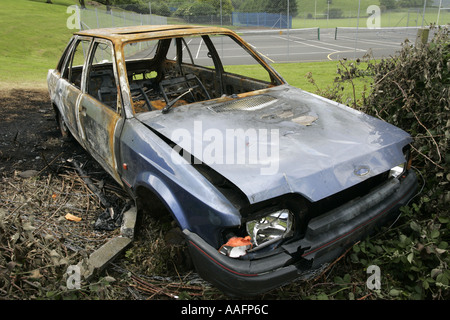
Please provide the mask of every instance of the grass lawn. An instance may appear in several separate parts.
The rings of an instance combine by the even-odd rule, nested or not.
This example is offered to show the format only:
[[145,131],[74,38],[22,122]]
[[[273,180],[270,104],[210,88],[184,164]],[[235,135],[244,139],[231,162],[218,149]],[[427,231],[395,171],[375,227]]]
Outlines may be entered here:
[[66,22],[70,14],[66,12],[68,6],[76,4],[76,0],[53,0],[53,4],[48,4],[43,0],[36,1],[24,0],[1,0],[0,23],[0,87],[26,86],[31,84],[35,86],[45,86],[47,70],[55,66],[73,31],[67,28]]
[[[423,8],[422,10],[411,12],[406,11],[390,12],[381,13],[381,27],[418,27],[422,26],[422,16]],[[356,28],[358,25],[358,19],[354,17],[349,17],[338,19],[331,19],[327,21],[327,18],[315,19],[307,19],[304,17],[299,16],[294,18],[293,19],[293,29],[309,28],[318,27],[323,28],[350,27]],[[428,9],[425,15],[424,26],[428,26],[437,21],[438,10],[434,8],[432,9]],[[442,11],[439,20],[440,25],[450,23],[450,12]],[[363,28],[367,28],[367,15],[365,11],[361,11],[361,16],[359,20],[359,27]],[[357,9],[356,7],[355,16],[357,13]]]
[[[318,86],[321,90],[325,90],[329,87],[334,86],[334,80],[337,76],[338,61],[325,61],[323,62],[287,63],[271,64],[289,84],[307,91],[315,93]],[[226,66],[226,71],[233,73],[238,73],[247,75],[256,78],[264,78],[261,74],[262,69],[256,66]],[[361,97],[364,90],[364,85],[369,86],[369,79],[357,79],[353,82],[355,83],[356,95],[358,99]],[[353,97],[353,89],[350,84],[347,83],[343,85],[344,89],[344,93],[346,97]],[[313,84],[307,79],[307,75],[310,71],[317,87]]]
[[[306,28],[317,27],[324,28],[347,27],[355,27],[359,24],[357,19],[359,6],[359,1],[351,0],[333,0],[330,5],[330,10],[335,9],[342,9],[343,18],[337,19],[327,19],[325,14],[328,10],[327,0],[297,0],[297,6],[299,9],[299,15],[293,19],[293,28]],[[381,13],[381,27],[403,27],[422,26],[423,5],[416,8],[402,8]],[[369,6],[374,5],[380,6],[380,0],[361,0],[359,27],[367,27],[366,21],[368,17],[367,10]],[[438,8],[433,8],[427,7],[425,15],[424,25],[437,22],[438,14]],[[447,10],[441,10],[439,20],[439,24],[446,24],[450,23],[450,12]],[[307,19],[308,15],[313,18]],[[316,20],[314,17],[317,12]]]

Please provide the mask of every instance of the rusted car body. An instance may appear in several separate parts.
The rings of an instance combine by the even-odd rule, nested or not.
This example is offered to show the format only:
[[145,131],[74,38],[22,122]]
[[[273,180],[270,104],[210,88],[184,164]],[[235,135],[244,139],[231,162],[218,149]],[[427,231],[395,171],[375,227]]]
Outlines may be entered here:
[[[63,136],[72,135],[134,199],[140,214],[153,213],[162,205],[174,218],[186,238],[193,261],[200,275],[228,294],[244,296],[259,294],[290,282],[336,258],[345,248],[397,215],[400,207],[406,204],[416,192],[416,175],[410,170],[409,147],[411,139],[407,133],[391,125],[339,104],[291,86],[276,72],[254,48],[229,29],[186,26],[141,26],[83,31],[74,34],[56,68],[48,73],[49,92]],[[253,63],[260,67],[260,74],[250,75],[227,71],[227,60],[244,66]],[[233,46],[247,55],[226,60],[226,53]]]

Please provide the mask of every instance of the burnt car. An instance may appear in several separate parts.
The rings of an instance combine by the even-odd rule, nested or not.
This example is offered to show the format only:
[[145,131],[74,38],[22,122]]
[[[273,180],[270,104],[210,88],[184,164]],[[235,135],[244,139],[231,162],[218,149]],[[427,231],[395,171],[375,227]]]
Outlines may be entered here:
[[289,85],[266,61],[265,57],[234,32],[226,28],[168,25],[164,26],[142,26],[81,31],[74,34],[55,69],[49,71],[47,79],[50,96],[63,137],[73,136],[133,198],[139,214],[159,214],[161,205],[173,217],[186,239],[191,257],[199,275],[229,295],[253,296],[283,285],[319,269],[343,253],[346,248],[397,216],[400,209],[416,194],[417,180],[411,168],[410,149],[411,137],[403,130],[353,109]]

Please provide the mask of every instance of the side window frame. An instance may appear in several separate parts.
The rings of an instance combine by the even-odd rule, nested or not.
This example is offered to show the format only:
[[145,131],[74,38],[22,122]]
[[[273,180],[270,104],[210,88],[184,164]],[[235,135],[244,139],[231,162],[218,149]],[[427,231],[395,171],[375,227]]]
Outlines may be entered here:
[[88,41],[89,43],[88,47],[84,56],[84,60],[83,61],[81,77],[79,90],[84,92],[85,82],[85,78],[87,62],[89,59],[91,52],[93,40],[92,37],[76,36],[73,41],[70,51],[65,60],[64,65],[61,71],[61,77],[67,81],[72,85],[74,85],[70,81],[67,71],[70,68],[73,61],[74,55],[79,44],[83,41]]
[[69,56],[71,56],[72,52],[72,48],[74,44],[75,40],[76,37],[72,37],[69,42],[65,48],[61,57],[55,69],[62,75],[62,72],[64,69]]
[[[113,42],[109,40],[100,38],[95,38],[92,42],[88,59],[87,59],[85,67],[85,80],[84,78],[85,86],[83,92],[87,94],[101,103],[111,109],[116,113],[121,114],[122,110],[122,101],[121,90],[118,72],[116,61],[116,55]],[[117,91],[116,94],[116,107],[114,108],[107,104],[103,102],[98,100],[97,97],[93,96],[89,93],[89,78],[92,67],[95,54],[97,48],[99,44],[104,44],[110,47],[111,53],[111,61],[113,70],[114,82]]]

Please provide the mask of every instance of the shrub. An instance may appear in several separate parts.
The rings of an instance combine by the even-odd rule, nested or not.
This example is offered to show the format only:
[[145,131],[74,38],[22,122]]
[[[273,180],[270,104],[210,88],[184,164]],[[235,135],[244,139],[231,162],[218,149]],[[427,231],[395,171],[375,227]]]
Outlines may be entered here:
[[[429,298],[440,299],[449,297],[449,285],[450,279],[448,245],[450,222],[448,211],[448,205],[450,201],[450,155],[449,151],[450,129],[450,43],[448,29],[439,29],[430,44],[414,46],[407,41],[398,55],[390,59],[384,59],[379,62],[369,64],[368,69],[373,75],[372,91],[362,109],[366,112],[383,119],[409,132],[413,138],[413,163],[419,173],[424,178],[422,192],[409,207],[403,208],[403,218],[397,228],[390,231],[383,243],[383,255],[372,256],[393,276],[391,293],[393,297],[420,299]],[[377,244],[377,240],[371,244]]]
[[152,13],[158,15],[169,17],[170,17],[172,13],[171,12],[169,7],[166,2],[158,2],[160,3],[156,3],[152,4]]
[[[448,206],[450,202],[450,154],[449,150],[450,130],[450,42],[448,28],[439,28],[431,41],[425,45],[416,46],[407,41],[403,44],[402,49],[396,56],[378,61],[369,58],[364,62],[343,60],[339,61],[335,83],[325,90],[318,89],[318,93],[337,101],[351,106],[395,125],[410,133],[414,140],[412,145],[413,165],[419,177],[420,192],[407,207],[402,208],[402,214],[394,224],[376,237],[363,241],[354,247],[350,258],[356,270],[361,267],[365,268],[372,264],[378,265],[381,269],[383,280],[383,290],[377,292],[378,297],[397,299],[450,299],[449,243],[450,235],[450,220]],[[369,78],[371,85],[370,93],[365,92],[358,98],[354,82]],[[343,90],[345,84],[350,84],[353,91],[349,102]],[[313,75],[307,74],[310,81],[314,83]]]
[[408,42],[404,44],[403,48],[397,56],[390,59],[384,59],[377,63],[370,63],[369,68],[374,76],[373,81],[372,92],[363,108],[365,112],[374,115],[402,128],[409,132],[414,138],[413,148],[415,152],[414,165],[422,170],[425,176],[433,201],[427,212],[437,207],[445,211],[445,205],[450,199],[450,193],[448,187],[450,180],[450,155],[449,151],[450,127],[450,43],[448,29],[439,29],[432,41],[426,45],[420,46],[414,46]]

